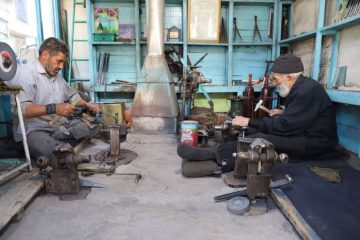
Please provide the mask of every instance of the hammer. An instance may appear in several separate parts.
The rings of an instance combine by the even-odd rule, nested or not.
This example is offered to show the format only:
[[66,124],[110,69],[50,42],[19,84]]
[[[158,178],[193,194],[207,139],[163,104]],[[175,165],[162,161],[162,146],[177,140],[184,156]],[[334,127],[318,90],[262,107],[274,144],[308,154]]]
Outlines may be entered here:
[[[71,96],[71,98],[69,99],[69,103],[73,106],[75,106],[77,105],[83,100],[87,102],[90,102],[91,100],[91,98],[86,94],[79,91],[76,91],[78,92]],[[61,118],[63,117],[58,115],[54,117],[49,121],[49,125],[52,126]]]
[[254,111],[255,112],[260,108],[262,110],[269,114],[270,114],[270,110],[267,108],[263,106],[262,105],[263,101],[262,99],[260,100],[259,101],[256,105]]

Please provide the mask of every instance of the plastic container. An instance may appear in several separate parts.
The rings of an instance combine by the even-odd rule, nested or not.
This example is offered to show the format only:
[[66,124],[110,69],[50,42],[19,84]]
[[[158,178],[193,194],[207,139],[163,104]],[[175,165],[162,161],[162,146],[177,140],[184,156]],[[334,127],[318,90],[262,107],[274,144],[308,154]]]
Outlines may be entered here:
[[93,33],[93,40],[96,41],[106,41],[111,42],[115,41],[115,34],[113,33]]
[[186,143],[190,145],[195,147],[198,146],[198,123],[197,121],[185,120],[187,121],[182,121],[180,127],[180,142],[182,143]]

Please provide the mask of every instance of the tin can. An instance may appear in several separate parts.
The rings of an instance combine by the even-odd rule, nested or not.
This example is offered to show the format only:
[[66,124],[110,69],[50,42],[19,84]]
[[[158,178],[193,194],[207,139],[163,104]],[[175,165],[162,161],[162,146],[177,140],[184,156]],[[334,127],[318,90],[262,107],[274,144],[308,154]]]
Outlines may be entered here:
[[180,137],[180,142],[182,143],[186,143],[190,145],[195,147],[198,146],[198,122],[196,121],[187,120],[181,122]]

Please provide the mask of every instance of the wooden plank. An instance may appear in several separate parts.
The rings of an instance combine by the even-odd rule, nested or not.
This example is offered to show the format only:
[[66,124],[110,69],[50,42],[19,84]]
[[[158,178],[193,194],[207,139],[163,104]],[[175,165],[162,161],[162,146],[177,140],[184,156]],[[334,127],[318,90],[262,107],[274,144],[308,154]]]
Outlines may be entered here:
[[24,173],[8,182],[5,184],[0,186],[0,230],[8,224],[11,220],[15,216],[19,213],[21,213],[27,204],[44,186],[44,181],[42,177],[38,175],[38,170],[34,169],[31,173]]
[[304,239],[319,240],[321,239],[318,235],[305,220],[297,210],[290,200],[286,195],[281,189],[271,189],[271,195],[276,204],[280,207],[284,214],[289,220],[292,224],[300,236]]

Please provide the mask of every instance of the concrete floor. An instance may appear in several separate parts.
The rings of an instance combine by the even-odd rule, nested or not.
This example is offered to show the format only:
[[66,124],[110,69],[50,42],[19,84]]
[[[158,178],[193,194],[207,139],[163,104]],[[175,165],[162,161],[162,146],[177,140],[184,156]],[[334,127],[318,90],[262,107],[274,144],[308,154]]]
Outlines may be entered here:
[[[104,176],[98,175],[87,178],[107,185],[110,187],[92,189],[86,200],[62,201],[55,195],[41,194],[26,209],[22,219],[18,222],[10,224],[0,237],[0,239],[18,240],[22,239],[33,240],[61,240],[66,239],[115,240],[129,239],[133,240],[150,239],[162,240],[191,239],[197,240],[218,239],[257,239],[299,239],[290,224],[278,209],[272,209],[266,214],[255,216],[240,216],[229,213],[226,209],[226,202],[214,203],[213,196],[235,190],[226,186],[220,178],[184,178],[181,174],[181,160],[176,153],[176,144],[136,144],[122,143],[121,148],[132,150],[138,153],[138,157],[128,165],[120,166],[116,172],[139,172],[144,176],[136,185],[133,177],[123,176]],[[108,148],[103,143],[93,139],[89,150]]]

